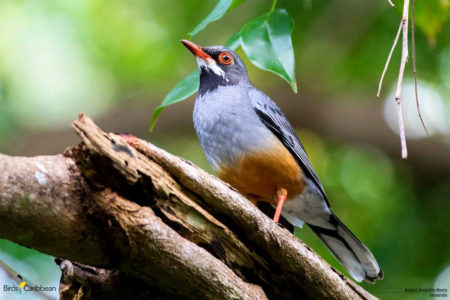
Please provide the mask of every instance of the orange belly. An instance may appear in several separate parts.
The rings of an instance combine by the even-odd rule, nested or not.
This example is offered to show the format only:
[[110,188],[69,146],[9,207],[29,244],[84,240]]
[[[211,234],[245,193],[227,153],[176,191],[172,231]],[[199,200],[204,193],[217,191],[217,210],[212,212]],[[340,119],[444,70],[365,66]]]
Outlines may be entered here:
[[252,200],[270,202],[268,203],[276,204],[277,189],[283,188],[287,190],[288,194],[288,200],[301,193],[305,185],[303,173],[295,159],[279,140],[276,139],[271,147],[260,152],[253,152],[241,157],[233,164],[222,164],[216,171],[219,177],[224,181],[228,183]]

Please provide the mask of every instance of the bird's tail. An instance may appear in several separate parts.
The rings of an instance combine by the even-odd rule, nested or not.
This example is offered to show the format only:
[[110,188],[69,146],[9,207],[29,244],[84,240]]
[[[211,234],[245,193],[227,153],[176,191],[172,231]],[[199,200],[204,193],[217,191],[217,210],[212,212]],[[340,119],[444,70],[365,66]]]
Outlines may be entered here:
[[363,280],[373,283],[377,279],[383,279],[383,273],[374,257],[370,251],[333,213],[330,215],[329,224],[335,228],[333,229],[328,229],[308,224],[340,263],[345,267],[348,272],[356,281],[360,282]]

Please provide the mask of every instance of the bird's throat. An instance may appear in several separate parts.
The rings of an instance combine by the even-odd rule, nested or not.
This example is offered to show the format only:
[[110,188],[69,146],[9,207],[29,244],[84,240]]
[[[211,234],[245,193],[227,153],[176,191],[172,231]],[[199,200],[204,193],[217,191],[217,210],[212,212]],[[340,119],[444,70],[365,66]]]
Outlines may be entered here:
[[226,86],[233,85],[233,83],[224,76],[219,75],[211,69],[207,67],[201,66],[200,67],[200,82],[199,91],[198,93],[200,96],[212,91],[216,90],[219,86]]

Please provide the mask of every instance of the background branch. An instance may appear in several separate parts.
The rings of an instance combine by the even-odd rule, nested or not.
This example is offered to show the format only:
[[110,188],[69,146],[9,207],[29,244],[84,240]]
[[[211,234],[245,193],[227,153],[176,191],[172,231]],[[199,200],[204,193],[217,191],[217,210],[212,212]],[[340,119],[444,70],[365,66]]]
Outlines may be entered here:
[[401,143],[402,154],[402,158],[406,159],[408,155],[404,125],[402,107],[402,86],[405,67],[408,60],[408,24],[409,4],[409,0],[404,0],[402,20],[401,22],[402,26],[402,53],[399,73],[398,78],[396,91],[395,95],[395,99],[397,104],[397,110],[399,125],[399,131]]
[[394,51],[396,47],[400,34],[402,30],[402,23],[401,21],[395,38],[389,54],[385,64],[379,83],[378,88],[377,95],[378,99],[380,97],[383,81],[384,78],[387,70],[390,63],[391,58]]
[[416,59],[415,32],[415,17],[414,0],[411,0],[411,31],[412,53],[412,58],[413,68],[414,80],[415,94],[417,111],[423,127],[427,135],[428,136],[430,135],[429,134],[423,119],[422,116],[420,109],[418,93],[417,76],[416,63]]

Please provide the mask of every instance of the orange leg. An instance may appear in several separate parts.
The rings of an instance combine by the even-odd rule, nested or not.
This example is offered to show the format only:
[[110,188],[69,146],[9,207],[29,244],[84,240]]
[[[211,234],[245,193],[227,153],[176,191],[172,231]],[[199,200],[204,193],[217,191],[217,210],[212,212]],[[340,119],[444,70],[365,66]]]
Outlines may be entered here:
[[287,193],[286,189],[282,188],[279,188],[277,192],[278,201],[275,213],[273,220],[274,222],[278,223],[282,210],[282,208],[287,197]]

